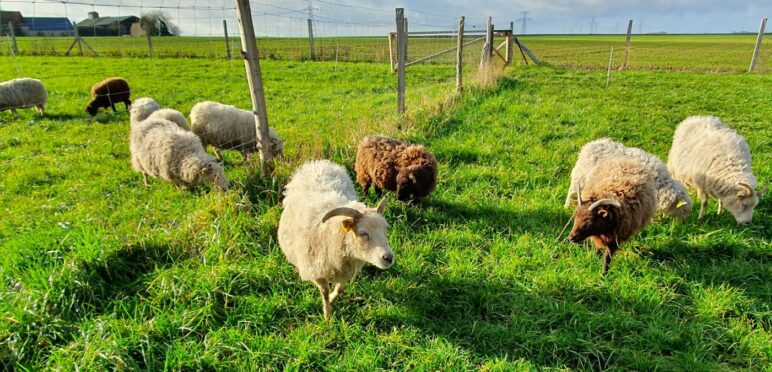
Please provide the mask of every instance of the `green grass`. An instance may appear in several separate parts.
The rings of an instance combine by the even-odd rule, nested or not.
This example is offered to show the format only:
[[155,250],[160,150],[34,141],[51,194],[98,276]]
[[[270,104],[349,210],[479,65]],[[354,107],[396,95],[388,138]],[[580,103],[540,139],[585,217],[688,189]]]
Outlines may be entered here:
[[[18,119],[0,115],[0,202],[4,214],[1,222],[0,359],[6,367],[52,368],[227,369],[279,368],[316,369],[655,369],[769,369],[772,364],[772,219],[769,198],[762,199],[751,227],[738,228],[729,214],[717,216],[712,202],[706,219],[698,222],[695,214],[681,224],[662,217],[621,248],[606,279],[599,275],[601,264],[590,247],[555,241],[570,213],[561,207],[574,157],[582,143],[605,135],[666,157],[674,127],[688,114],[717,114],[748,139],[754,158],[754,172],[762,180],[772,179],[770,75],[764,74],[703,74],[679,72],[615,72],[607,89],[605,72],[534,68],[511,69],[495,90],[471,90],[450,109],[417,120],[402,130],[393,129],[394,79],[383,65],[268,61],[263,64],[271,125],[286,139],[287,158],[273,180],[261,178],[254,163],[243,164],[238,154],[227,154],[226,173],[236,187],[224,194],[202,188],[189,193],[157,180],[145,189],[129,164],[126,114],[82,121],[88,86],[106,74],[121,74],[131,82],[136,96],[151,95],[164,105],[186,111],[198,100],[213,99],[246,107],[249,102],[241,62],[172,59],[154,60],[24,57],[19,62],[24,75],[45,77],[52,97],[48,117],[41,120],[28,110]],[[296,165],[309,158],[324,156],[353,168],[355,142],[363,133],[383,132],[426,144],[439,159],[439,188],[429,199],[412,207],[393,202],[385,215],[392,226],[389,240],[398,261],[386,272],[367,267],[336,305],[332,322],[323,320],[318,292],[312,284],[301,281],[280,252],[275,235],[281,210],[279,192]],[[428,66],[410,70],[409,108],[439,100],[451,89],[452,70]],[[16,76],[15,70],[0,70],[0,81]],[[363,198],[374,205],[375,194]]]
[[[641,70],[671,70],[709,72],[739,72],[748,70],[757,35],[735,34],[731,35],[633,35],[629,58],[628,69]],[[625,35],[550,35],[546,36],[524,36],[520,39],[531,49],[540,60],[554,66],[599,69],[607,69],[610,51],[613,46],[612,65],[616,68],[624,63]],[[317,37],[315,41],[318,59],[329,61],[370,62],[389,63],[389,43],[385,37]],[[156,57],[191,58],[225,58],[226,52],[224,37],[166,37],[152,39]],[[262,59],[291,60],[310,60],[310,53],[307,38],[258,38],[258,45]],[[149,52],[146,39],[142,37],[84,37],[100,55],[119,57],[147,57]],[[18,37],[18,44],[21,55],[64,55],[72,41],[72,37]],[[409,61],[457,46],[456,39],[443,37],[426,39],[413,38],[409,39]],[[772,42],[768,36],[762,46],[757,66],[759,73],[772,71]],[[474,64],[479,62],[482,42],[465,47],[464,63]],[[455,54],[451,53],[425,63],[451,65],[455,63]],[[11,50],[6,39],[0,41],[0,55],[9,55]],[[235,54],[240,48],[240,40],[234,38],[230,41]],[[497,47],[504,38],[495,37],[494,43]],[[521,64],[521,58],[516,50],[514,59]],[[481,37],[478,35],[468,35],[466,41]]]

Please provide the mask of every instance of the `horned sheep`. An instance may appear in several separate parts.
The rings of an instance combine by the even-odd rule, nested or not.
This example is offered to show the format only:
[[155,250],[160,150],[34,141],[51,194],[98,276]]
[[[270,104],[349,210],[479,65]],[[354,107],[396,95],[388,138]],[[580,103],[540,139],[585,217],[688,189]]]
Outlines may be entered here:
[[[204,147],[211,145],[219,162],[222,160],[222,150],[237,149],[241,151],[245,159],[252,153],[258,150],[259,146],[254,114],[249,111],[239,109],[233,106],[211,101],[205,101],[196,104],[191,108],[190,117],[191,130],[200,138]],[[283,142],[273,128],[269,128],[269,133],[273,154],[279,157],[283,156]]]
[[34,108],[42,115],[44,112],[48,97],[47,91],[41,81],[33,78],[18,78],[0,83],[0,112],[10,110],[14,116],[18,116],[17,109],[24,108]]
[[383,136],[367,136],[358,143],[355,167],[358,182],[365,194],[372,185],[379,196],[383,190],[395,191],[398,200],[404,201],[414,198],[422,198],[427,196],[435,189],[438,170],[437,163],[433,155],[422,145],[411,144]]
[[113,112],[117,112],[115,107],[115,103],[123,102],[128,110],[131,105],[130,97],[131,91],[128,83],[125,79],[118,77],[112,77],[97,83],[92,86],[90,92],[92,99],[86,106],[86,110],[91,116],[95,116],[100,108],[112,107]]
[[196,184],[201,183],[211,184],[218,190],[227,190],[230,186],[220,165],[206,152],[198,138],[194,134],[179,127],[177,123],[163,119],[158,118],[143,120],[132,127],[130,135],[130,149],[133,168],[143,174],[143,182],[147,186],[147,176],[156,177],[172,182],[177,186],[187,189]]
[[655,175],[646,164],[635,158],[623,156],[606,161],[592,169],[587,176],[585,185],[578,189],[578,205],[574,213],[574,225],[569,237],[570,241],[577,243],[589,238],[603,255],[603,275],[607,274],[613,255],[619,249],[619,245],[627,240],[650,223],[656,212],[656,198]]
[[655,183],[657,194],[657,209],[677,218],[685,218],[691,210],[692,202],[686,189],[683,184],[672,178],[665,165],[657,156],[635,147],[628,147],[620,143],[607,138],[602,138],[585,144],[581,150],[575,165],[571,172],[571,180],[564,206],[567,208],[575,202],[576,191],[578,186],[584,183],[589,172],[596,166],[610,159],[624,155],[638,159],[655,175]]
[[758,182],[751,169],[751,155],[748,143],[743,137],[723,124],[719,118],[714,116],[691,116],[680,123],[675,131],[667,165],[672,175],[688,186],[696,189],[701,201],[699,218],[703,218],[709,195],[718,199],[718,211],[720,215],[722,204],[733,215],[738,224],[745,225],[751,222],[754,210],[767,187],[757,191]]
[[387,241],[388,224],[382,215],[386,205],[384,198],[376,208],[369,208],[357,198],[353,183],[343,167],[327,160],[309,161],[298,168],[285,188],[283,204],[284,208],[279,222],[278,233],[279,244],[285,256],[297,269],[302,280],[312,281],[321,292],[324,318],[329,319],[331,315],[332,305],[366,262],[384,270],[394,264],[394,255]]

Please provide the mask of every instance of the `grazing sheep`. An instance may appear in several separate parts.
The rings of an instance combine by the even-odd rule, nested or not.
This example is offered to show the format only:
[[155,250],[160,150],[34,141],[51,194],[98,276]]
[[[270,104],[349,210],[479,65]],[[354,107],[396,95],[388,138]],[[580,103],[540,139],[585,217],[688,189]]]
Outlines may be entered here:
[[330,318],[333,303],[366,262],[368,262],[384,270],[394,264],[394,256],[386,239],[388,224],[382,215],[386,204],[384,199],[373,209],[358,201],[352,181],[343,167],[327,160],[308,161],[297,169],[285,189],[284,207],[278,227],[278,238],[280,246],[288,261],[296,267],[302,280],[312,281],[319,289],[322,296],[323,312],[326,319]]
[[375,188],[376,194],[380,196],[382,190],[396,191],[396,195],[399,200],[404,201],[414,198],[426,197],[435,189],[438,170],[437,163],[434,157],[424,146],[406,143],[391,138],[380,136],[369,136],[361,140],[357,148],[357,155],[355,167],[358,182],[364,192],[368,192],[371,185]]
[[[578,206],[574,213],[574,225],[568,239],[573,242],[580,242],[589,237],[597,248],[604,250],[603,255],[604,259],[602,274],[606,275],[613,255],[619,248],[619,244],[628,240],[636,233],[650,223],[656,212],[656,198],[655,175],[646,164],[635,158],[625,156],[608,160],[591,170],[582,189],[578,189]],[[583,190],[587,199],[581,198]]]
[[[221,150],[240,150],[246,160],[250,153],[257,151],[259,146],[257,139],[254,113],[239,109],[233,106],[211,101],[205,101],[196,104],[191,108],[190,117],[191,130],[200,138],[204,147],[211,145],[219,162],[223,160]],[[283,154],[283,142],[273,128],[269,128],[273,154],[280,158]]]
[[636,158],[648,167],[649,171],[655,174],[655,184],[657,192],[657,209],[677,218],[685,218],[691,210],[692,202],[683,184],[673,179],[662,161],[656,156],[638,148],[625,146],[621,143],[613,141],[607,138],[602,138],[585,144],[580,151],[577,161],[571,172],[571,180],[565,203],[566,208],[575,203],[575,199],[577,187],[583,184],[588,173],[596,166],[608,160],[622,155]]
[[691,116],[679,124],[675,131],[673,142],[668,158],[668,168],[674,177],[697,191],[701,201],[699,218],[703,217],[709,195],[719,199],[718,211],[720,215],[722,204],[731,212],[739,225],[751,223],[754,209],[767,188],[757,191],[758,182],[751,169],[751,156],[749,146],[744,138],[731,129],[723,125],[718,117],[710,116]]
[[140,122],[132,128],[130,136],[130,145],[131,159],[133,168],[143,174],[143,182],[147,186],[147,176],[157,177],[172,182],[177,186],[187,189],[198,183],[212,184],[217,190],[227,190],[230,186],[220,165],[212,159],[202,146],[199,139],[192,133],[184,130],[175,123],[168,120],[158,118]]
[[116,77],[108,78],[98,83],[94,84],[91,88],[91,94],[92,100],[86,106],[86,110],[91,116],[95,116],[100,108],[104,108],[111,107],[114,112],[117,112],[114,103],[123,102],[128,110],[131,104],[130,97],[131,91],[127,81],[122,78]]
[[173,109],[165,108],[164,109],[160,109],[153,112],[148,116],[146,120],[163,119],[171,121],[178,125],[182,129],[190,132],[190,128],[186,119],[184,115],[178,111]]
[[129,111],[130,113],[130,122],[132,126],[148,118],[152,113],[161,109],[160,105],[153,99],[149,97],[142,97],[135,100],[132,105]]
[[0,112],[10,110],[14,116],[18,116],[17,108],[34,108],[42,115],[44,112],[48,97],[47,92],[41,81],[33,78],[19,78],[0,83]]

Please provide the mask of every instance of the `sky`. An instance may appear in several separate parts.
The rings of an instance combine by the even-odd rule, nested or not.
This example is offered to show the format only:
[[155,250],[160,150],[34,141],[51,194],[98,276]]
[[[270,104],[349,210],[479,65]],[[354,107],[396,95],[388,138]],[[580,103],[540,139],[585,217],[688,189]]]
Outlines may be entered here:
[[[312,9],[316,36],[382,35],[395,29],[395,8],[404,7],[410,30],[454,30],[457,26],[459,16],[465,16],[467,29],[484,28],[487,16],[491,16],[496,29],[506,28],[514,21],[515,33],[523,33],[523,12],[527,10],[525,34],[569,33],[574,34],[601,33],[624,33],[628,19],[634,19],[633,33],[707,33],[758,32],[761,18],[772,16],[772,0],[653,0],[645,1],[623,0],[436,0],[414,1],[340,0],[256,0],[251,2],[255,31],[258,36],[307,36],[308,7]],[[0,9],[21,11],[24,16],[66,16],[72,21],[81,21],[92,10],[103,16],[136,15],[153,10],[165,11],[180,28],[183,35],[194,36],[223,35],[222,19],[226,19],[230,34],[238,34],[234,0],[0,0]]]

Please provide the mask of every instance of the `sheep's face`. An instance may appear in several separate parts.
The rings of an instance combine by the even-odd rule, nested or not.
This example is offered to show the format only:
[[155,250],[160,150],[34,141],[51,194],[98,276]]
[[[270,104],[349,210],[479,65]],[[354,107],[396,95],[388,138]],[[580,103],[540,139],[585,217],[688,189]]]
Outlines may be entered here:
[[582,242],[589,237],[613,233],[614,230],[618,223],[618,217],[619,209],[611,205],[604,205],[598,206],[591,210],[589,208],[594,200],[590,200],[578,206],[574,213],[574,224],[569,237],[570,241],[576,243]]
[[230,188],[230,184],[225,176],[224,172],[220,165],[214,162],[209,162],[201,169],[200,180],[202,183],[206,183],[212,185],[216,190],[221,191],[225,191]]
[[429,187],[432,181],[431,172],[419,166],[412,166],[399,169],[396,181],[397,185],[396,195],[398,200],[405,201],[415,198],[424,196],[425,192],[424,188]]
[[759,201],[759,197],[763,194],[764,191],[755,191],[748,187],[742,186],[738,186],[735,194],[725,197],[721,199],[723,205],[735,218],[738,224],[742,225],[746,225],[751,223],[754,210]]
[[92,117],[96,115],[98,111],[98,108],[89,103],[85,108],[85,109]]
[[387,241],[388,224],[379,212],[373,209],[370,209],[365,211],[362,217],[357,220],[347,219],[343,221],[343,228],[353,235],[352,243],[350,247],[350,252],[355,258],[369,263],[381,269],[386,269],[392,266],[394,262],[394,255]]

